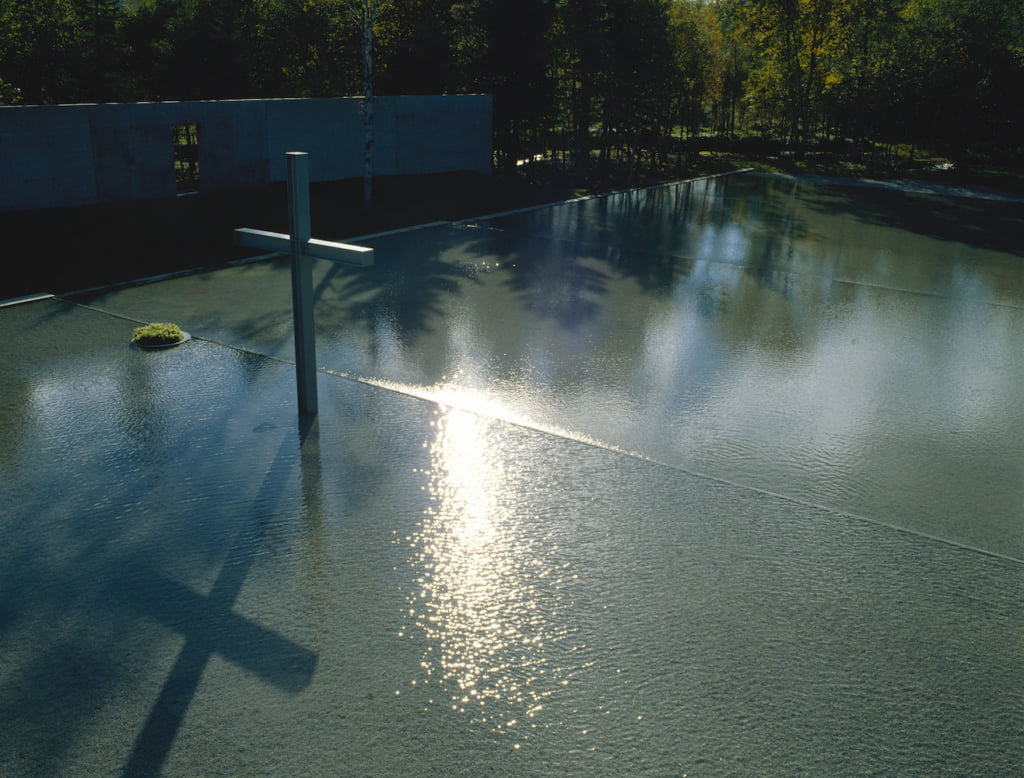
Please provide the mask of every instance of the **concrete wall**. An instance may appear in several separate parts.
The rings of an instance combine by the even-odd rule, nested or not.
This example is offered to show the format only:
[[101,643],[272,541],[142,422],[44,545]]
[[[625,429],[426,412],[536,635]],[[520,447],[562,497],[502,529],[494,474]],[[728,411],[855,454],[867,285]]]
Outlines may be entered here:
[[[362,177],[364,140],[359,98],[210,101],[162,103],[0,107],[0,212],[168,197],[176,195],[171,125],[196,122],[199,128],[200,191],[218,191],[284,181],[286,151],[307,151],[310,155],[311,178],[315,181]],[[375,114],[374,175],[397,175],[465,171],[490,173],[492,99],[487,95],[445,96],[378,97]]]

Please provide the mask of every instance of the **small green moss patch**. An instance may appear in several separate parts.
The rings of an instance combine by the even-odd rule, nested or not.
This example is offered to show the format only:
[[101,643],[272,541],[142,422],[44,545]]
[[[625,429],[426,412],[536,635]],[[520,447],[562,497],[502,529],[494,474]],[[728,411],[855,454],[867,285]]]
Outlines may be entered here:
[[146,346],[175,344],[183,341],[185,337],[178,325],[170,323],[152,323],[136,328],[133,332],[132,341],[139,345]]

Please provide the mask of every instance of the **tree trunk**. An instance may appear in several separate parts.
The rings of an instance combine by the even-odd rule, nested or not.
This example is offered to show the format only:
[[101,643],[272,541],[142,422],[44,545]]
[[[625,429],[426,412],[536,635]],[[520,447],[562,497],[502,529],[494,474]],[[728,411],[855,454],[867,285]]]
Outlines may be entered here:
[[574,163],[577,176],[581,178],[585,177],[590,165],[590,129],[592,100],[589,82],[584,78],[581,83],[577,95],[576,113],[574,118],[575,128],[575,146]]
[[362,45],[364,94],[363,109],[364,141],[364,166],[363,209],[365,214],[370,213],[372,206],[374,123],[374,116],[375,100],[373,88],[373,21],[368,7],[364,7]]
[[346,12],[362,33],[362,55],[364,96],[362,110],[364,133],[364,181],[363,204],[364,213],[370,213],[372,206],[372,192],[375,100],[373,82],[373,30],[376,22],[395,0],[345,0],[344,7]]
[[627,188],[631,187],[640,149],[640,140],[641,124],[643,120],[643,112],[637,108],[634,119],[635,124],[632,142],[629,154],[629,165],[626,183]]

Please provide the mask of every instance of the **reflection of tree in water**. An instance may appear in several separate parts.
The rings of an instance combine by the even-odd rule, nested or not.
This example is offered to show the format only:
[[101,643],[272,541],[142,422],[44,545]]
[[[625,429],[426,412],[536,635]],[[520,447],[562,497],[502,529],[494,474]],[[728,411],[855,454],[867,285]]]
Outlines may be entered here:
[[[797,181],[734,176],[616,194],[485,220],[476,225],[411,233],[374,241],[378,259],[374,267],[357,271],[330,271],[318,288],[318,326],[343,328],[360,322],[370,334],[368,348],[374,361],[383,358],[389,349],[408,350],[421,334],[429,334],[453,313],[452,298],[461,295],[467,282],[481,282],[481,273],[500,270],[500,284],[512,294],[519,307],[537,320],[555,322],[563,332],[581,332],[607,312],[609,290],[621,279],[633,280],[651,301],[679,295],[681,285],[691,285],[694,291],[684,294],[704,317],[741,316],[746,323],[732,332],[760,339],[776,334],[779,347],[799,341],[792,324],[783,323],[784,305],[771,314],[772,326],[765,325],[765,290],[776,293],[780,302],[791,301],[800,284],[786,270],[796,246],[809,232],[797,209],[801,188]],[[749,285],[736,277],[737,272],[755,282]]]
[[609,257],[618,273],[634,280],[648,293],[665,297],[693,274],[699,262],[735,262],[736,258],[727,253],[724,244],[729,232],[763,210],[764,204],[756,188],[737,185],[738,177],[731,176],[680,183],[676,185],[620,194],[604,205],[603,214],[606,222],[605,241],[610,246]]
[[616,275],[632,278],[647,292],[666,296],[694,270],[693,258],[672,249],[687,242],[687,231],[728,222],[721,208],[724,184],[715,180],[681,183],[675,186],[626,192],[488,220],[479,226],[427,231],[373,242],[379,253],[376,266],[355,272],[328,273],[329,294],[318,295],[318,327],[362,322],[369,332],[384,335],[404,347],[410,345],[417,335],[431,332],[431,322],[449,312],[444,299],[459,294],[464,283],[476,279],[481,263],[499,261],[506,274],[503,282],[527,312],[557,322],[567,330],[576,330],[599,315],[603,295]]
[[128,460],[126,467],[130,470],[138,465],[148,468],[161,466],[169,453],[163,443],[167,436],[166,429],[168,420],[162,395],[168,384],[159,373],[166,372],[166,361],[173,354],[161,351],[139,353],[139,359],[127,359],[124,370],[116,372],[118,413],[113,414],[124,429],[124,439],[132,443],[131,448],[119,450],[114,456]]
[[813,335],[818,323],[805,321],[805,305],[796,304],[800,293],[814,285],[789,270],[796,243],[807,238],[808,228],[797,212],[800,190],[798,182],[786,180],[765,184],[764,180],[752,179],[757,186],[749,189],[744,187],[732,197],[717,200],[704,229],[731,230],[742,236],[742,250],[725,257],[708,257],[711,268],[695,291],[699,312],[723,333],[733,349],[743,349],[751,345],[774,353],[790,353],[803,347]]
[[[459,244],[460,236],[444,230],[433,230],[374,242],[376,260],[374,265],[356,270],[332,269],[317,290],[317,327],[338,328],[360,324],[371,334],[395,340],[404,347],[411,345],[418,336],[432,332],[432,321],[446,315],[445,298],[458,295],[464,283],[473,281],[476,272],[472,266],[452,261],[447,253],[462,251]],[[378,341],[376,336],[371,343],[371,350]]]
[[1019,305],[1024,298],[1024,278],[1020,273],[1020,259],[1024,252],[1018,237],[1024,229],[1024,204],[979,197],[947,196],[875,186],[837,185],[806,186],[801,201],[810,218],[820,220],[823,230],[835,230],[837,225],[854,224],[858,242],[843,246],[843,271],[847,278],[868,280],[952,296],[971,296]]
[[688,278],[694,268],[694,260],[684,252],[694,229],[694,217],[706,212],[707,201],[712,195],[708,188],[686,183],[678,186],[631,192],[616,196],[616,202],[607,204],[609,259],[617,272],[636,281],[646,292],[661,296],[671,294],[676,285]]
[[520,251],[515,261],[515,271],[506,278],[505,285],[516,295],[524,309],[539,317],[555,320],[566,330],[576,330],[595,317],[600,309],[599,299],[605,292],[609,277],[599,266],[599,262],[581,251],[581,247],[565,241],[551,241],[529,240],[525,249]]
[[843,216],[852,215],[864,223],[897,228],[944,241],[960,243],[977,248],[1024,256],[1024,248],[1018,238],[1024,229],[1024,202],[983,196],[959,196],[951,192],[944,195],[941,189],[933,193],[866,184],[860,185],[840,182],[829,186],[807,186],[803,198],[812,210],[822,214]]
[[[0,407],[5,416],[15,409],[19,415],[25,412],[21,409],[29,408],[33,389],[33,382],[30,377],[9,369],[9,362],[0,373]],[[0,424],[0,468],[11,468],[12,472],[17,472],[23,466],[24,460],[21,448],[28,443],[24,434],[26,424]],[[9,483],[15,479],[5,479],[4,482]],[[12,358],[5,354],[5,359]],[[4,470],[0,469],[0,475]]]
[[795,242],[807,238],[807,225],[796,216],[800,186],[794,181],[785,181],[774,187],[769,187],[769,195],[755,203],[747,202],[744,215],[744,230],[749,235],[748,248],[743,266],[744,272],[757,281],[759,286],[776,291],[788,298],[790,286],[785,270],[789,260],[793,257]]

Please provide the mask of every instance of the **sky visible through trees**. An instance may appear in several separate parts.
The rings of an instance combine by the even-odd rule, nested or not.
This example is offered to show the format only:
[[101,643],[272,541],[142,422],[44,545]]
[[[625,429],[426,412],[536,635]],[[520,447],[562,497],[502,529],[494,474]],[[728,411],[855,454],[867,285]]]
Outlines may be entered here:
[[[959,164],[982,156],[1020,165],[1024,135],[1024,3],[1018,0],[401,0],[394,0],[373,20],[375,94],[484,93],[494,94],[494,141],[497,167],[511,172],[521,160],[543,156],[580,171],[614,160],[664,165],[704,140],[758,139],[800,150],[836,144],[881,144],[940,154]],[[345,0],[0,0],[0,104],[336,96],[365,94],[363,34]]]

